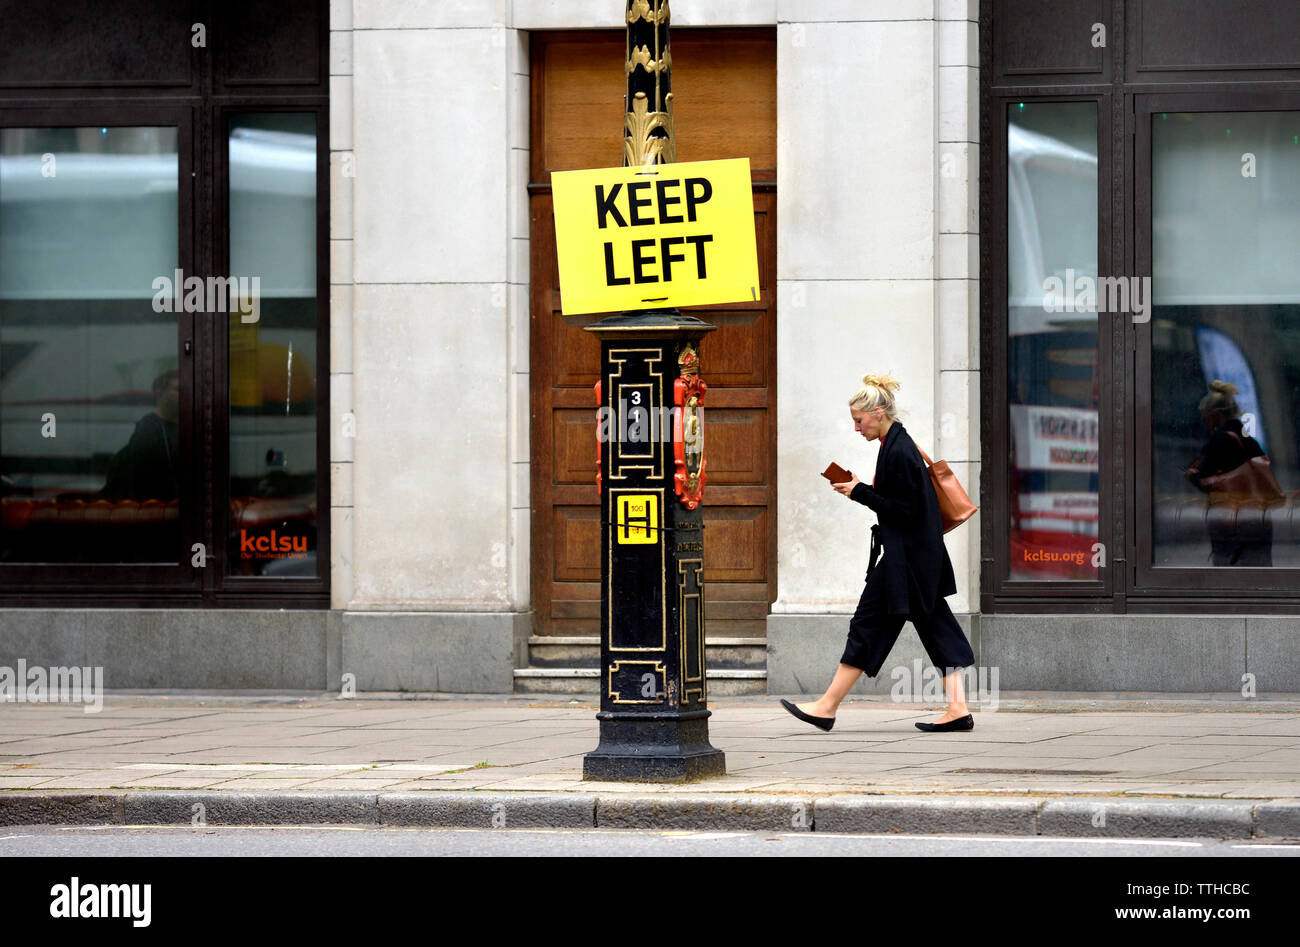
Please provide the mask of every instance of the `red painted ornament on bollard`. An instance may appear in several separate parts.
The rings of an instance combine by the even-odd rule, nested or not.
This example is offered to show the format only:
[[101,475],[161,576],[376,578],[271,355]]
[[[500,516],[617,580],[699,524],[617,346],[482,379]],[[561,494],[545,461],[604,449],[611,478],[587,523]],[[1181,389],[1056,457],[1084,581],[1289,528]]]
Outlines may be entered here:
[[598,496],[602,491],[602,471],[603,453],[601,437],[601,409],[602,387],[601,381],[599,379],[593,386],[597,403],[596,416],[597,461],[596,466],[596,483],[598,490]]
[[699,376],[699,355],[689,343],[678,357],[680,376],[674,380],[674,398],[673,439],[675,471],[674,477],[675,491],[680,502],[688,509],[695,510],[701,501],[706,479],[705,473],[703,407],[707,386]]

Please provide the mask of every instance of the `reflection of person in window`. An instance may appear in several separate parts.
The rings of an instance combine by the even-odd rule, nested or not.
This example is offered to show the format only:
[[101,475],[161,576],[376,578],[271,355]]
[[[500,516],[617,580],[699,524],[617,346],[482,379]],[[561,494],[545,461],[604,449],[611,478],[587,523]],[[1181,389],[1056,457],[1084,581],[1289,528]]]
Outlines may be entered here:
[[105,485],[101,493],[108,498],[145,500],[149,499],[172,500],[178,497],[179,483],[177,468],[179,448],[179,373],[174,369],[157,376],[153,383],[152,389],[156,404],[154,409],[139,420],[129,441],[110,461]]
[[[1184,473],[1199,489],[1208,490],[1201,482],[1206,477],[1231,471],[1264,452],[1257,440],[1245,434],[1241,418],[1242,413],[1235,399],[1239,389],[1232,383],[1216,380],[1211,382],[1209,392],[1200,402],[1199,409],[1209,437],[1200,455]],[[1251,510],[1243,510],[1240,516],[1236,515],[1237,500],[1229,498],[1222,501],[1227,516],[1209,515],[1207,528],[1211,544],[1211,563],[1215,566],[1271,566],[1272,529],[1268,517],[1244,515]]]

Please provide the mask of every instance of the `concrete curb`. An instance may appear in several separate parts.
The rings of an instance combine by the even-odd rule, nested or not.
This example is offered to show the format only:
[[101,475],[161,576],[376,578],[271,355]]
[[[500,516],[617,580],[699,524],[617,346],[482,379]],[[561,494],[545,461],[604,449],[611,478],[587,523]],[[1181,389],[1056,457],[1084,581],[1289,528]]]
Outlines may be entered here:
[[325,824],[377,825],[381,823],[376,794],[353,792],[331,793],[327,792],[170,791],[126,792],[123,799],[124,825],[252,825],[256,824],[289,825]]
[[371,793],[358,792],[120,791],[92,792],[23,790],[0,792],[0,826],[41,825],[247,826],[332,824],[458,828],[607,828],[933,835],[944,834],[1121,838],[1300,838],[1300,802],[1247,800],[999,798],[857,795],[766,796],[758,794],[607,794],[454,790]]
[[[1043,835],[1077,837],[1176,838],[1208,835],[1223,838],[1257,838],[1257,804],[1247,800],[1185,801],[1142,799],[1116,801],[1108,800],[1057,799],[1044,802],[1040,816],[1040,828]],[[1300,814],[1300,803],[1289,807]]]
[[384,825],[405,826],[471,828],[591,828],[595,825],[596,796],[592,795],[568,793],[521,793],[478,791],[410,791],[379,794],[378,807]]
[[596,826],[600,828],[756,831],[812,831],[815,822],[814,797],[677,793],[650,795],[614,794],[596,797]]
[[815,801],[816,831],[864,834],[963,834],[1032,836],[1038,834],[1038,813],[1044,801],[1033,799],[922,797],[838,796]]
[[48,792],[40,793],[19,791],[0,794],[0,825],[50,824],[61,825],[124,824],[123,800],[126,794],[118,792]]

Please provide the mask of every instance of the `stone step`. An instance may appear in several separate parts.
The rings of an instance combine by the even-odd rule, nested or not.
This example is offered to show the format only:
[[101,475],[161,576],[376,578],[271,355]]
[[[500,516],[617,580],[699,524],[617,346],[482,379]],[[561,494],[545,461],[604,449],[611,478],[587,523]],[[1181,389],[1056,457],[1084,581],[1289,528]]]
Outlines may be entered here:
[[[514,691],[518,694],[536,693],[598,695],[600,691],[600,669],[596,667],[586,668],[545,668],[532,667],[514,670]],[[738,669],[716,669],[709,667],[706,672],[709,696],[740,696],[766,693],[766,670]]]
[[[598,636],[534,636],[529,637],[529,667],[542,669],[563,668],[598,668],[600,663],[600,640]],[[706,639],[706,667],[710,673],[715,670],[742,670],[761,671],[766,669],[766,639],[759,637]]]

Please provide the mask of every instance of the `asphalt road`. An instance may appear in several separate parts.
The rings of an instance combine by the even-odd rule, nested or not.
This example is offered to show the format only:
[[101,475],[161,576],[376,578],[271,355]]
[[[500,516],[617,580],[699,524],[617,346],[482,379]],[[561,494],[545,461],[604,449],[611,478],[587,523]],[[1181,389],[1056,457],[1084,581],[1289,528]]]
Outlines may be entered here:
[[341,826],[266,827],[0,827],[0,856],[140,857],[159,856],[666,856],[688,857],[731,856],[913,856],[1212,857],[1300,856],[1300,842],[1199,839],[1173,840],[847,835],[812,833],[715,832],[644,830],[405,829]]

